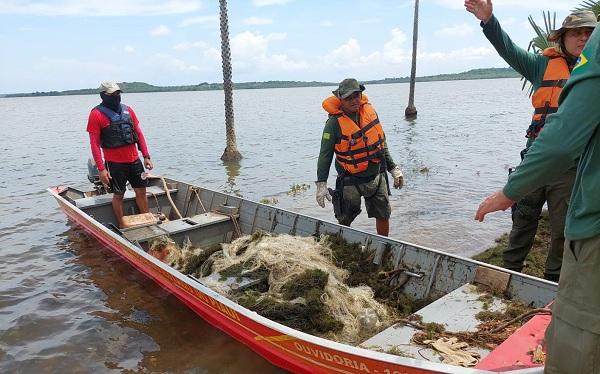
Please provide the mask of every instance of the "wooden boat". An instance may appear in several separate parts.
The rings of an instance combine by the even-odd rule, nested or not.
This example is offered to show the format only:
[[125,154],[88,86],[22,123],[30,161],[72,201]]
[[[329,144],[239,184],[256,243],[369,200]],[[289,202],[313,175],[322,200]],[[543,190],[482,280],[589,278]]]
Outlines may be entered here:
[[[144,274],[175,295],[202,318],[248,346],[275,365],[295,373],[379,373],[384,374],[417,373],[542,373],[544,364],[532,362],[532,353],[541,342],[550,317],[546,315],[536,315],[493,350],[479,349],[482,359],[474,369],[443,364],[434,350],[411,344],[411,336],[417,331],[409,325],[394,325],[371,337],[358,346],[351,346],[311,335],[279,324],[241,306],[203,285],[198,279],[185,275],[147,253],[147,243],[151,238],[166,234],[179,243],[188,237],[194,245],[202,246],[231,241],[235,233],[250,234],[260,230],[271,233],[307,236],[330,234],[376,251],[375,262],[380,262],[384,249],[392,251],[391,259],[396,267],[402,266],[410,277],[402,291],[415,298],[436,300],[417,312],[425,322],[443,323],[449,331],[475,331],[478,323],[475,314],[493,305],[501,309],[507,301],[495,296],[484,303],[476,285],[487,285],[516,301],[536,308],[548,305],[555,296],[556,284],[468,259],[386,237],[384,237],[207,189],[172,179],[150,178],[147,191],[151,209],[173,217],[176,207],[183,217],[160,223],[156,222],[123,230],[117,229],[111,205],[112,195],[103,191],[96,182],[96,190],[82,191],[71,187],[59,186],[48,189],[69,218]],[[124,198],[124,212],[132,214],[135,208],[134,194],[128,191]],[[399,346],[411,353],[405,357],[383,352]],[[367,349],[379,346],[379,351]]]

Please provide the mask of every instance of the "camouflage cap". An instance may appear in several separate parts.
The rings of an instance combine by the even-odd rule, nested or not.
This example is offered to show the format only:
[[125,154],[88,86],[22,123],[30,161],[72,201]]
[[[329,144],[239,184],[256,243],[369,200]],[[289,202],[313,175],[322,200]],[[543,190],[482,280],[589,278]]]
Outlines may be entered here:
[[567,29],[572,29],[577,28],[588,27],[595,28],[597,24],[597,18],[593,11],[587,10],[580,10],[572,13],[565,18],[560,29],[551,31],[548,36],[548,41],[557,42],[562,36]]
[[339,85],[338,89],[331,91],[335,96],[342,99],[349,97],[352,93],[357,92],[361,92],[365,90],[365,86],[358,83],[357,79],[351,78],[347,78],[342,81]]

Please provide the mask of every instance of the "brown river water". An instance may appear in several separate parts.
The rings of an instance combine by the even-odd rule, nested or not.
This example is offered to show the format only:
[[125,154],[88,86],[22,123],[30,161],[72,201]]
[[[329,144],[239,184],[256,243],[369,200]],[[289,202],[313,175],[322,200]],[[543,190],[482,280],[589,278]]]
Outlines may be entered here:
[[[85,126],[90,108],[100,101],[96,95],[0,99],[0,133],[0,263],[4,264],[0,276],[0,372],[28,373],[131,372],[206,373],[260,373],[282,372],[246,347],[208,324],[177,300],[67,220],[45,188],[63,183],[88,189],[86,161],[90,154]],[[509,213],[492,214],[483,224],[472,219],[479,202],[506,182],[507,168],[518,163],[531,107],[518,79],[418,83],[416,97],[419,119],[407,123],[403,117],[408,91],[407,84],[371,85],[365,91],[378,112],[385,129],[391,154],[404,171],[405,187],[391,196],[392,212],[390,235],[397,239],[469,257],[493,243],[494,238],[511,228]],[[234,96],[238,146],[244,158],[238,166],[226,166],[219,160],[225,145],[222,91],[134,94],[124,94],[122,99],[136,110],[148,142],[157,173],[254,200],[275,199],[279,207],[327,220],[334,220],[331,206],[321,210],[314,200],[315,169],[325,115],[320,102],[334,87],[240,90]],[[352,226],[374,233],[374,224],[363,213]],[[311,188],[294,195],[288,193],[295,184],[309,184]],[[335,170],[332,166],[329,184],[333,186]]]

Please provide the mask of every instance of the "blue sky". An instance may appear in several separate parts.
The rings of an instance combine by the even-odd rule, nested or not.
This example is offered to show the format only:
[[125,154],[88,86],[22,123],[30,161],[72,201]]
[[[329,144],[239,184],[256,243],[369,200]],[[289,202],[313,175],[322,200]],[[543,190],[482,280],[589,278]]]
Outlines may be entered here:
[[[218,0],[53,0],[0,0],[0,93],[60,90],[96,87],[102,80],[141,81],[156,85],[178,85],[222,81],[221,69]],[[229,0],[229,19],[234,81],[295,80],[339,81],[349,75],[364,80],[409,76],[412,44],[413,1],[397,1]],[[466,71],[473,68],[506,66],[485,39],[475,18],[464,10],[462,0],[421,0],[417,76]],[[515,42],[525,48],[534,33],[526,18],[531,15],[542,25],[542,10],[557,11],[557,24],[575,7],[584,1],[556,0],[496,0],[494,4],[494,12]]]

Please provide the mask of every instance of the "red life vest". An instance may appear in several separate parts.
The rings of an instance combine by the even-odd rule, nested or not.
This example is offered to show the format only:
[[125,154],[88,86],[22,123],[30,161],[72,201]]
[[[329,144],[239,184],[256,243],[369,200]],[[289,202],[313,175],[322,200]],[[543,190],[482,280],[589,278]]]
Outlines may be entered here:
[[363,94],[361,98],[359,112],[360,123],[357,124],[342,111],[340,99],[335,96],[330,96],[324,100],[322,106],[329,114],[337,117],[342,135],[341,143],[335,145],[334,150],[336,154],[336,162],[345,170],[351,174],[359,173],[364,171],[368,168],[369,162],[380,163],[383,157],[383,151],[385,143],[385,135],[376,112],[368,100],[367,96]]
[[527,138],[534,138],[538,136],[546,121],[546,117],[550,114],[555,113],[558,109],[558,99],[563,87],[571,74],[567,61],[555,48],[548,48],[543,51],[543,55],[549,57],[549,61],[547,66],[540,86],[535,92],[532,97],[532,104],[534,108],[531,125],[527,131]]

